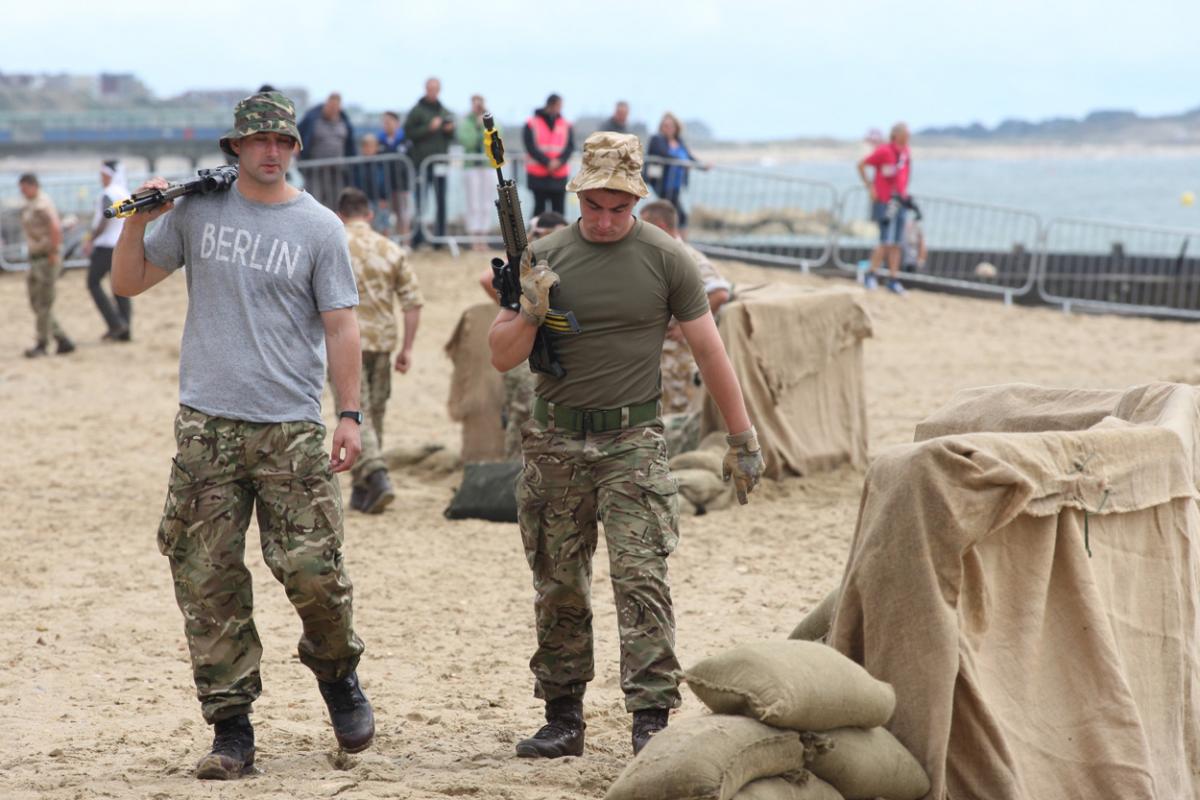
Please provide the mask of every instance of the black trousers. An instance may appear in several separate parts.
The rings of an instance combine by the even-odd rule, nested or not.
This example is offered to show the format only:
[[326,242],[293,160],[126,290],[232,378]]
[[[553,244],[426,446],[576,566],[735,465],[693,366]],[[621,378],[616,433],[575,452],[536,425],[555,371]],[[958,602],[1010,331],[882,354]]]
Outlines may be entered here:
[[536,216],[547,210],[551,210],[557,213],[565,215],[565,190],[560,189],[546,190],[533,189],[533,208],[532,215]]
[[95,247],[91,254],[87,278],[87,286],[95,304],[105,321],[110,332],[115,332],[129,329],[131,320],[131,300],[125,297],[115,296],[115,309],[107,293],[101,286],[101,280],[111,272],[113,252],[113,247]]

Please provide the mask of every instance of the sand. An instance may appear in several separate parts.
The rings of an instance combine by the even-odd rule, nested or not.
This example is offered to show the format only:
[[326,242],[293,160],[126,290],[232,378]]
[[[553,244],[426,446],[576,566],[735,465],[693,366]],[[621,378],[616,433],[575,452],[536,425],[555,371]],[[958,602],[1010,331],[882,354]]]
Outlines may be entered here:
[[[189,771],[212,740],[195,701],[180,617],[155,537],[173,446],[178,346],[185,306],[184,281],[177,276],[136,301],[133,344],[101,345],[102,326],[77,269],[59,282],[59,318],[80,344],[75,355],[28,362],[20,356],[33,331],[22,275],[0,275],[0,404],[9,419],[0,500],[6,590],[0,600],[0,710],[0,795],[6,798],[448,798],[599,798],[630,757],[629,725],[618,683],[615,619],[604,552],[595,558],[597,674],[587,699],[587,756],[540,764],[514,758],[513,743],[541,724],[526,664],[534,642],[529,575],[515,526],[442,518],[455,478],[411,471],[395,474],[398,501],[382,516],[351,515],[346,524],[346,561],[355,583],[357,627],[368,647],[359,671],[378,716],[378,736],[370,752],[339,757],[312,676],[295,658],[298,620],[262,562],[252,525],[248,558],[257,586],[257,622],[264,644],[264,695],[256,705],[259,775],[226,786],[197,782]],[[881,292],[867,297],[878,335],[865,346],[872,452],[910,440],[914,424],[960,388],[1009,381],[1080,387],[1119,387],[1159,379],[1196,380],[1200,367],[1193,327],[1180,323],[1065,314],[913,291],[903,299]],[[863,474],[848,469],[765,485],[748,506],[682,520],[682,545],[670,561],[678,621],[678,651],[685,666],[737,642],[786,636],[801,616],[839,581],[854,524]],[[387,423],[388,445],[456,444],[458,427],[447,420],[448,361],[441,351],[463,306],[483,297],[473,282],[480,260],[423,254],[414,259],[427,299],[412,373],[396,381]],[[832,280],[723,262],[720,266],[736,282],[795,281],[821,285]],[[682,714],[699,714],[700,703],[685,690]]]

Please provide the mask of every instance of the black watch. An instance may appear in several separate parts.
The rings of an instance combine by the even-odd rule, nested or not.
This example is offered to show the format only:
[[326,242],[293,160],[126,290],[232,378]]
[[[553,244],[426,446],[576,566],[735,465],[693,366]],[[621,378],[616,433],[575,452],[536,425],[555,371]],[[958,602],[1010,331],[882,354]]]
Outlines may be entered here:
[[363,412],[354,410],[347,410],[339,413],[339,419],[351,419],[359,425],[361,426],[364,422],[364,416]]

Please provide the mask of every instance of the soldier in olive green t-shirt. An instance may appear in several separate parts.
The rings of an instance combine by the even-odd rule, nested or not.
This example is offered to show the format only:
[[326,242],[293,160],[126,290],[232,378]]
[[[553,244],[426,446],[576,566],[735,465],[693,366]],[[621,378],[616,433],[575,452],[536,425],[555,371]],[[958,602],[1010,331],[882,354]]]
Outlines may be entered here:
[[737,382],[715,327],[699,274],[680,244],[663,232],[632,217],[633,207],[648,193],[641,176],[641,146],[635,136],[601,131],[587,138],[582,169],[567,188],[579,194],[582,216],[577,223],[532,244],[522,262],[520,312],[502,308],[489,335],[493,365],[503,372],[526,360],[549,308],[552,288],[555,307],[573,311],[582,332],[553,338],[565,377],[539,376],[532,418],[523,428],[524,469],[517,487],[518,517],[525,553],[533,575],[538,646],[530,663],[535,679],[535,694],[545,700],[547,725],[515,746],[519,757],[582,755],[584,739],[582,696],[594,673],[590,600],[591,560],[597,545],[597,516],[603,520],[620,632],[621,680],[627,710],[634,714],[632,740],[634,753],[667,724],[669,709],[679,706],[679,662],[674,652],[675,624],[665,561],[678,542],[677,488],[668,468],[658,401],[661,390],[659,362],[668,322],[676,317],[729,429],[726,477],[733,477],[741,503],[757,482],[764,464]]

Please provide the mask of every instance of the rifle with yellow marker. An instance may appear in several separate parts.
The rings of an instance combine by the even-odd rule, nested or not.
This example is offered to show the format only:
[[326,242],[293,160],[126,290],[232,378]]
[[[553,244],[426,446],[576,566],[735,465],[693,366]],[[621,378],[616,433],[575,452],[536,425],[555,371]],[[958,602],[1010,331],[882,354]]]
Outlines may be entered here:
[[[501,167],[505,164],[503,143],[490,114],[484,114],[483,119],[484,129],[484,150],[497,173],[498,185],[498,198],[496,203],[507,259],[493,258],[491,263],[493,271],[493,285],[502,306],[518,312],[521,293],[519,267],[522,255],[529,245],[515,181],[504,177]],[[579,334],[581,330],[573,313],[551,308],[536,332],[533,347],[528,360],[531,370],[559,378],[567,374],[554,354],[552,338],[556,336]]]
[[164,189],[153,188],[140,191],[104,210],[103,214],[106,219],[129,217],[139,212],[152,210],[181,197],[193,194],[205,194],[229,189],[238,176],[238,168],[235,164],[211,169],[199,169],[196,177],[179,183],[170,184]]

